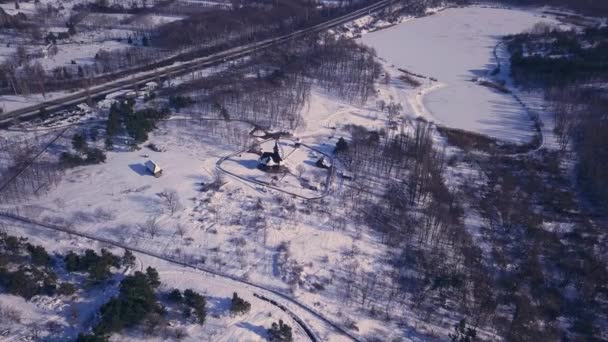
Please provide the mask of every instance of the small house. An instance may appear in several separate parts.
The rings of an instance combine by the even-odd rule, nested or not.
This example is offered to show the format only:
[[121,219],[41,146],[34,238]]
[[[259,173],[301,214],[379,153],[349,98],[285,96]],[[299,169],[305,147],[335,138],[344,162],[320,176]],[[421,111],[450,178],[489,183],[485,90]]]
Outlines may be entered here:
[[145,164],[146,167],[149,172],[151,172],[154,177],[158,177],[157,178],[161,176],[163,171],[158,164],[151,160],[148,160]]

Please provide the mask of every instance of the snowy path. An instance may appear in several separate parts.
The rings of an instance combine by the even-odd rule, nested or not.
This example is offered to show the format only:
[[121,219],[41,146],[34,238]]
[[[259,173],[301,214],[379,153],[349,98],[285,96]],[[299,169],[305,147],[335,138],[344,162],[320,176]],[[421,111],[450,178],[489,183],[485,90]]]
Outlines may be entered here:
[[310,327],[305,325],[304,321],[301,316],[302,312],[313,317],[317,322],[325,326],[327,331],[333,331],[337,332],[344,337],[350,340],[358,341],[358,339],[307,305],[278,291],[241,279],[231,275],[221,273],[208,268],[178,260],[169,256],[127,245],[120,242],[75,231],[70,228],[38,222],[33,220],[10,213],[0,212],[1,218],[28,224],[38,227],[74,235],[138,253],[167,262],[184,267],[196,270],[216,280],[220,279],[227,284],[235,285],[247,291],[257,293],[274,300],[282,305],[289,314],[293,317],[298,317],[298,323],[304,331],[313,331]]

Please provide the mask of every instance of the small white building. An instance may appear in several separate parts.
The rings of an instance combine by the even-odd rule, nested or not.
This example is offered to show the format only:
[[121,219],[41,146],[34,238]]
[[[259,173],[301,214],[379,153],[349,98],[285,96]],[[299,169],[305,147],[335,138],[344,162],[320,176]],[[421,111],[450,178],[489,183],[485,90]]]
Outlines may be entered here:
[[149,172],[150,172],[157,178],[161,176],[163,171],[158,164],[151,160],[148,160],[145,164],[146,167]]

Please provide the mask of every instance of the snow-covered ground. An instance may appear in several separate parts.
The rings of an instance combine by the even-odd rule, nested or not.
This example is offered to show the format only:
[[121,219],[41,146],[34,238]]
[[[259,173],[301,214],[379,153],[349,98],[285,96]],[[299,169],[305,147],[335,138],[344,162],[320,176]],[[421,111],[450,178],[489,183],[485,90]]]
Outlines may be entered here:
[[[318,202],[305,202],[225,175],[221,189],[201,191],[214,179],[217,160],[244,147],[250,127],[244,123],[213,121],[193,122],[175,118],[160,124],[147,143],[153,143],[163,152],[156,152],[146,147],[133,151],[121,150],[110,152],[105,164],[69,169],[59,184],[49,192],[22,204],[20,213],[38,220],[70,226],[77,231],[113,240],[242,278],[287,293],[341,325],[352,318],[361,336],[402,337],[412,340],[428,340],[447,335],[450,323],[443,327],[430,326],[413,315],[390,322],[371,317],[354,306],[345,305],[332,282],[337,273],[352,263],[363,272],[381,272],[384,266],[384,246],[369,235],[356,229],[354,222],[336,220],[343,209],[333,196]],[[525,141],[533,134],[527,114],[508,94],[496,93],[469,80],[491,71],[494,63],[492,51],[501,34],[521,32],[542,19],[528,12],[472,7],[447,10],[427,18],[413,19],[392,28],[364,35],[362,41],[377,48],[389,78],[377,85],[378,93],[363,104],[347,103],[314,86],[309,102],[302,112],[303,124],[294,132],[303,142],[324,152],[331,152],[338,138],[348,136],[347,124],[360,125],[372,130],[390,129],[387,111],[379,109],[378,102],[400,105],[404,109],[393,119],[397,129],[405,129],[401,118],[422,116],[454,127],[477,131],[513,141]],[[213,316],[204,328],[188,327],[192,340],[252,341],[265,339],[265,328],[281,317],[295,329],[295,323],[275,308],[253,298],[251,289],[148,257],[138,256],[144,264],[157,267],[167,287],[193,288],[209,295]],[[88,241],[49,234],[33,241],[57,249],[79,249],[93,247]],[[225,314],[226,300],[235,291],[253,303],[253,311],[245,317],[232,318]],[[244,153],[228,165],[229,171],[257,178],[256,155]],[[400,79],[399,67],[417,73],[439,78],[437,82],[417,78],[423,85],[415,87]],[[319,172],[310,164],[316,160],[302,150],[288,160],[293,173],[299,164],[308,163],[304,173]],[[325,340],[338,340],[339,336],[315,319],[304,317]],[[143,163],[152,158],[164,169],[163,177],[155,178],[147,173]],[[173,213],[160,194],[174,189],[179,196],[179,207]],[[50,310],[40,315],[34,308],[24,308],[35,318],[54,316]],[[338,179],[332,189],[338,193],[346,188],[348,181]],[[75,126],[60,143],[69,146],[71,135],[79,130]],[[147,226],[151,219],[160,226],[153,235]],[[24,228],[18,231],[30,237],[41,233]],[[354,250],[361,251],[356,257],[349,253]],[[120,340],[138,338],[121,336]],[[296,340],[303,340],[299,331]],[[264,146],[265,152],[273,146]]]
[[553,21],[531,12],[509,9],[475,7],[465,8],[450,8],[431,16],[410,20],[396,26],[364,35],[360,40],[364,43],[375,48],[380,56],[396,66],[412,72],[436,78],[441,86],[437,86],[421,100],[434,121],[448,126],[477,132],[513,142],[527,142],[534,134],[527,113],[511,96],[470,81],[474,78],[484,76],[495,68],[493,49],[502,36],[525,31],[540,21]]

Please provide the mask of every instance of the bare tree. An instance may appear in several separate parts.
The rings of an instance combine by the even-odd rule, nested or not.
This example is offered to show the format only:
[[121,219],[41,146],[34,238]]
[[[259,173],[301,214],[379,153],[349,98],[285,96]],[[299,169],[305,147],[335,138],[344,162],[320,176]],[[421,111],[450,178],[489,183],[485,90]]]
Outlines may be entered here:
[[140,228],[145,232],[149,234],[153,238],[158,234],[160,230],[160,226],[158,220],[158,218],[154,217],[148,217],[144,223],[140,225]]
[[179,195],[176,190],[172,189],[167,189],[157,195],[162,199],[167,210],[170,212],[171,216],[173,216],[177,210],[178,211],[181,207],[181,203],[180,202]]
[[306,169],[304,165],[300,164],[296,167],[297,174],[298,172],[298,177],[301,178]]
[[187,231],[185,225],[178,223],[176,226],[176,232],[183,238]]

